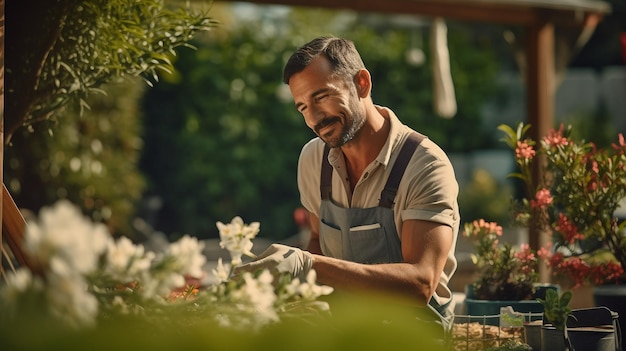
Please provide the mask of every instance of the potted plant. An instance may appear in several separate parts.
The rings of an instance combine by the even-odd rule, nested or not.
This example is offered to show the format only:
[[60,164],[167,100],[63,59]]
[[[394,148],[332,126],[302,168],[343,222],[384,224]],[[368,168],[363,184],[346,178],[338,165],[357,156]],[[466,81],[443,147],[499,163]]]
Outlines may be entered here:
[[470,316],[499,315],[501,307],[511,306],[517,312],[541,313],[543,311],[540,304],[536,301],[537,293],[544,295],[538,284],[537,257],[527,244],[523,244],[518,248],[514,248],[511,243],[501,243],[502,227],[495,222],[488,222],[482,219],[471,222],[465,223],[462,235],[471,240],[475,248],[472,259],[478,270],[478,279],[468,287],[465,301],[467,312]]
[[[512,175],[522,180],[526,188],[526,196],[516,203],[514,208],[515,220],[523,225],[551,233],[551,244],[539,250],[538,254],[551,269],[554,276],[561,277],[559,283],[573,289],[585,284],[599,285],[618,281],[623,278],[626,265],[626,241],[624,237],[626,222],[620,223],[614,214],[620,203],[626,196],[626,142],[623,135],[619,133],[617,142],[612,144],[610,148],[600,149],[593,143],[572,139],[572,128],[561,125],[558,130],[553,129],[540,141],[532,140],[525,135],[531,126],[520,123],[515,130],[505,124],[498,127],[505,135],[503,140],[515,153],[515,161],[520,170]],[[533,167],[540,167],[542,176],[536,180],[532,176]]]
[[541,349],[544,350],[558,351],[566,349],[565,329],[568,316],[571,314],[572,310],[569,306],[572,296],[572,291],[564,291],[560,296],[554,289],[546,292],[546,299],[537,299],[544,308],[544,314],[543,325],[541,331]]

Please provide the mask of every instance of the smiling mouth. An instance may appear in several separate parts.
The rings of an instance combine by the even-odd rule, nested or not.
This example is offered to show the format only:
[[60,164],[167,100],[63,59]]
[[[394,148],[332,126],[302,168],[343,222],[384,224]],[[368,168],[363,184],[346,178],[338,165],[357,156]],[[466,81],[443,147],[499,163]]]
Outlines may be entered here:
[[337,117],[330,117],[332,118],[327,118],[321,121],[315,126],[315,130],[318,135],[319,135],[321,130],[335,123],[337,123],[341,120]]

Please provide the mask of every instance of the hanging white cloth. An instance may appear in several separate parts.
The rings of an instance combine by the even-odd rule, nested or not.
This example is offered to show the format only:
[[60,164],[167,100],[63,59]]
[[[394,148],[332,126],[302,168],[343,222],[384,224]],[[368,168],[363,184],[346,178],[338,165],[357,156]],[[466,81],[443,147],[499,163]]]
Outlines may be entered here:
[[454,88],[450,68],[449,55],[447,41],[447,27],[443,18],[437,17],[433,19],[431,30],[431,38],[430,42],[432,55],[433,83],[434,112],[441,117],[446,118],[452,118],[457,112],[457,107]]

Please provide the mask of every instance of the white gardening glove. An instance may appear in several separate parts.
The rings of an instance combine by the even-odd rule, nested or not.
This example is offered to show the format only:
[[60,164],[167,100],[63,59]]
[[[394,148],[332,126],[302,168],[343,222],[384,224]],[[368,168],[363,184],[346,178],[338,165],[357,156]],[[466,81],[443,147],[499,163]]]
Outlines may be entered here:
[[249,263],[241,265],[235,268],[234,274],[239,275],[245,272],[254,272],[261,269],[267,269],[273,274],[288,273],[294,278],[300,278],[305,279],[307,274],[312,266],[312,256],[308,251],[304,251],[294,247],[278,244],[273,244],[265,250],[265,251],[255,258],[255,260]]

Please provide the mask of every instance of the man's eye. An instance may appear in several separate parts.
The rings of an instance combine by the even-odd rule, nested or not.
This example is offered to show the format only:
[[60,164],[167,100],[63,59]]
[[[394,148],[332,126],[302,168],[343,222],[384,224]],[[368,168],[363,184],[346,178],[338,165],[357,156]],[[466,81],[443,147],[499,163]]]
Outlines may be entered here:
[[328,96],[326,93],[325,95],[321,95],[317,97],[317,99],[318,101],[324,99],[328,97]]

